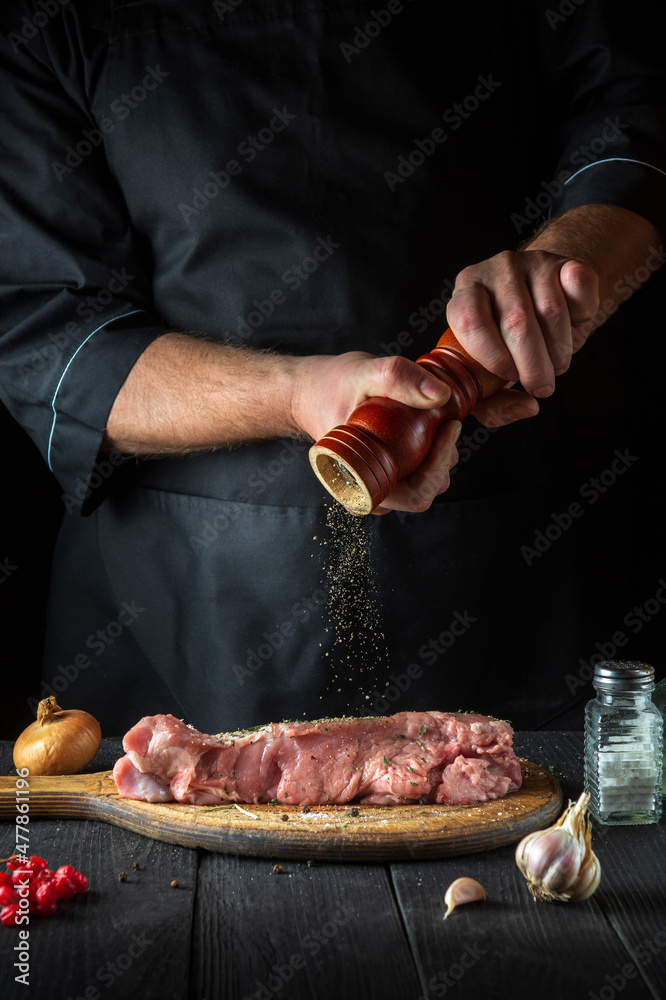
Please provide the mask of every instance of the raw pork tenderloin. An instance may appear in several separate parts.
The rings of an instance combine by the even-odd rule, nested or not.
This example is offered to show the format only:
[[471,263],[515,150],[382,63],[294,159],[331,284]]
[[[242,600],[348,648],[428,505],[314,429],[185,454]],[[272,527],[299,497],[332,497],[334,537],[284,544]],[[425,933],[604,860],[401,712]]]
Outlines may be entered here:
[[127,755],[117,761],[112,774],[121,796],[153,802],[173,801],[201,805],[214,805],[227,802],[292,804],[304,806],[338,804],[354,801],[369,805],[403,804],[425,799],[432,803],[469,804],[494,799],[521,788],[521,766],[511,747],[513,731],[509,723],[476,714],[434,712],[403,712],[387,717],[321,719],[313,722],[282,722],[214,736],[203,734],[169,714],[142,718],[126,735],[122,743]]

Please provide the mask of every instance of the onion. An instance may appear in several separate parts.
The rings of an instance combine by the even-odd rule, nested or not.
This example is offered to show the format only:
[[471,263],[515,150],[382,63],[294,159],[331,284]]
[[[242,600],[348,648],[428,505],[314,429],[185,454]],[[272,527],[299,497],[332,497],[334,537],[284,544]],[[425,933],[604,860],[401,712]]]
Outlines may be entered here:
[[39,703],[36,720],[21,733],[14,746],[13,758],[16,768],[27,768],[33,775],[64,775],[77,773],[93,758],[101,742],[101,729],[97,720],[87,712],[78,710],[61,710],[54,697],[50,696]]

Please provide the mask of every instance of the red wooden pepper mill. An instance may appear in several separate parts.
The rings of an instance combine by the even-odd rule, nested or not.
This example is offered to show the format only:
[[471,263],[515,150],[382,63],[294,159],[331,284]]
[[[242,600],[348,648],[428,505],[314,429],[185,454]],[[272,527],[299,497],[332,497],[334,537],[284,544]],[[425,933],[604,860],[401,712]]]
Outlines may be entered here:
[[313,445],[309,452],[312,468],[326,489],[343,505],[358,515],[369,514],[391,493],[398,481],[408,476],[419,467],[430,449],[437,429],[441,423],[454,419],[461,420],[471,412],[479,399],[491,396],[510,383],[485,369],[465,351],[449,328],[444,333],[433,350],[417,359],[417,363],[450,386],[452,396],[444,406],[424,411],[384,397],[371,397],[353,411],[346,424],[336,427]]

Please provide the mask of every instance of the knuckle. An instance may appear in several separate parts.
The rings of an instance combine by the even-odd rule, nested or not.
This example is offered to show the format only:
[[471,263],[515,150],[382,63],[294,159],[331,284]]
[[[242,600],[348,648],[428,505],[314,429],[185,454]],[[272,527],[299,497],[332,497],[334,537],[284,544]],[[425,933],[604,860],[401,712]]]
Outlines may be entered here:
[[451,324],[455,327],[456,334],[467,335],[471,335],[479,331],[483,325],[483,319],[477,307],[469,303],[465,304],[461,303],[456,303],[452,298],[447,314],[447,318]]
[[529,336],[528,319],[527,313],[525,309],[515,305],[507,310],[502,319],[501,325],[502,331],[515,340],[525,340]]
[[562,303],[555,299],[546,299],[539,307],[539,317],[549,325],[560,322],[566,313],[566,311]]
[[[447,474],[440,486],[438,490],[436,495],[438,496],[442,494],[447,491],[450,485],[450,474]],[[457,459],[451,463],[451,468],[453,468],[457,463]]]
[[409,373],[410,363],[404,358],[400,356],[390,356],[382,360],[378,370],[378,377],[380,381],[390,387],[394,387],[398,384],[404,382]]
[[519,267],[522,262],[522,255],[517,251],[509,249],[510,250],[504,250],[495,255],[492,259],[496,267],[506,272],[515,272]]
[[468,265],[461,270],[456,276],[454,286],[454,294],[460,294],[468,286],[475,283],[478,275],[478,265]]
[[429,509],[432,503],[432,498],[426,498],[419,496],[411,499],[410,508],[413,512],[418,513],[424,512]]

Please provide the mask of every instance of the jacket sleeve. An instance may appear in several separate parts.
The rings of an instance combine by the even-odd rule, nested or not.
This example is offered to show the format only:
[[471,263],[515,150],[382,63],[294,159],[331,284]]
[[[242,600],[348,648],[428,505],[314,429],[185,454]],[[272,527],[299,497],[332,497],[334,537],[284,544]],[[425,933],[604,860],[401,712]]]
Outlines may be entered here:
[[556,215],[581,205],[597,203],[620,205],[645,217],[666,235],[666,66],[663,55],[662,10],[654,0],[636,0],[628,7],[624,0],[587,0],[545,9],[541,16],[542,62],[547,106],[561,111],[551,117],[559,156],[551,179],[543,184],[544,191],[553,195],[549,214]]
[[[103,496],[98,461],[109,467],[108,456],[98,457],[108,414],[119,390],[138,355],[166,329],[152,308],[150,289],[150,252],[133,229],[121,194],[104,157],[102,135],[87,105],[86,94],[93,67],[78,59],[77,40],[66,8],[62,8],[43,31],[25,15],[35,11],[26,4],[11,2],[0,15],[0,99],[3,105],[2,152],[0,179],[0,396],[12,414],[31,436],[61,486],[66,508],[88,512]],[[60,58],[70,59],[70,67],[54,66],[54,36]],[[112,456],[116,467],[121,456]]]

